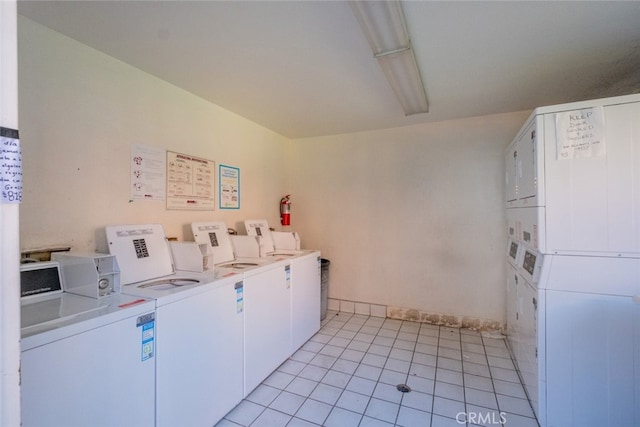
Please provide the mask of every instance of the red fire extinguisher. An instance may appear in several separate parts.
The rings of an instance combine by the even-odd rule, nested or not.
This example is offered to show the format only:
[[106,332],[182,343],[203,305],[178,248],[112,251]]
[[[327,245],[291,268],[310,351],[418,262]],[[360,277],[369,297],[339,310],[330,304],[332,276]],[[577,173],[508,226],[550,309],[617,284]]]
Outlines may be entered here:
[[290,226],[290,210],[291,204],[290,199],[290,195],[287,195],[281,199],[280,203],[281,225],[286,226]]

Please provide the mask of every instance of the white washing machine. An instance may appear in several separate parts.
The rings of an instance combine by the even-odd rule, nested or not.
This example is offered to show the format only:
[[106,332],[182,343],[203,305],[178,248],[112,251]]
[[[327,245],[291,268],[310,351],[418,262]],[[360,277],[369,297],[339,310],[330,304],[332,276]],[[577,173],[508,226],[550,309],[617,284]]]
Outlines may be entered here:
[[245,371],[244,392],[246,396],[295,351],[320,329],[320,255],[318,251],[299,250],[297,236],[284,236],[281,240],[289,243],[286,250],[278,250],[273,245],[273,239],[265,220],[250,221],[254,226],[247,226],[248,231],[262,227],[261,233],[254,232],[252,236],[229,236],[226,225],[221,222],[201,222],[191,224],[195,242],[209,244],[213,252],[217,275],[224,277],[242,274],[244,285],[245,317]]
[[321,314],[321,255],[319,251],[310,250],[289,259],[291,270],[291,305],[292,353],[296,351],[314,335],[319,331]]
[[243,365],[241,356],[243,352],[243,285],[241,275],[215,279],[211,273],[200,273],[193,277],[198,277],[202,283],[185,287],[155,287],[140,288],[135,285],[123,285],[123,292],[156,300],[156,321],[158,326],[156,350],[156,427],[171,427],[180,425],[213,426],[243,399]]
[[[193,222],[192,229],[196,242],[210,244],[213,254],[217,277],[236,278],[244,282],[244,382],[244,396],[246,396],[292,354],[291,345],[291,269],[287,257],[260,257],[259,241],[250,236],[233,236],[237,239],[234,247],[224,222]],[[252,254],[255,256],[246,256],[236,257],[236,250],[242,255]]]
[[260,257],[260,244],[259,239],[247,236],[233,236],[235,239],[235,246],[224,222],[218,221],[209,221],[205,222],[198,222],[190,224],[195,242],[202,244],[207,244],[212,252],[217,276],[222,277],[230,276],[236,274],[241,274],[248,270],[259,268],[271,263],[281,261],[279,259]]
[[161,226],[152,224],[107,227],[107,239],[111,252],[115,253],[121,266],[123,280],[121,293],[154,299],[156,304],[157,341],[156,346],[156,427],[173,427],[178,425],[209,426],[217,422],[243,398],[243,364],[241,356],[243,351],[243,286],[241,276],[235,275],[224,278],[215,278],[213,270],[201,273],[172,271],[170,249]]
[[601,426],[634,426],[640,423],[640,377],[638,369],[640,361],[640,264],[636,258],[612,257],[595,257],[552,255],[545,258],[540,277],[540,294],[539,311],[546,314],[541,326],[538,352],[541,356],[540,389],[546,391],[540,395],[541,425],[552,427],[596,425]]
[[116,294],[98,299],[65,292],[58,262],[26,264],[21,269],[21,284],[23,296],[21,304],[22,339],[21,344],[21,405],[22,426],[36,426],[128,426],[153,427],[155,419],[154,403],[155,365],[155,303],[144,298]]
[[252,391],[292,354],[291,343],[291,273],[289,264],[274,262],[261,267],[247,270],[243,273],[244,283],[245,316],[244,335],[244,362],[245,366],[244,385],[244,391],[245,397]]
[[291,269],[291,311],[292,347],[290,351],[294,352],[299,348],[320,329],[321,305],[321,254],[317,250],[300,250],[300,241],[297,233],[289,232],[272,232],[266,219],[262,219],[245,221],[245,226],[249,235],[259,236],[266,242],[262,245],[267,251],[266,257],[277,259],[288,259]]

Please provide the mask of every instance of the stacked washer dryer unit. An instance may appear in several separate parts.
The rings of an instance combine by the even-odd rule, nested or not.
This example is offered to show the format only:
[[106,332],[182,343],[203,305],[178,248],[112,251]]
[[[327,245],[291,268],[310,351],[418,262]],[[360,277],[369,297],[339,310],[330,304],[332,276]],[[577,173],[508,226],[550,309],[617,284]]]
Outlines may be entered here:
[[291,293],[290,288],[291,280],[288,259],[259,257],[259,240],[250,236],[238,236],[235,250],[224,222],[199,222],[191,224],[195,242],[210,244],[213,254],[217,277],[235,277],[244,284],[242,298],[244,317],[244,333],[243,358],[237,359],[244,362],[244,374],[243,395],[247,396],[252,391],[283,362],[291,355]]
[[262,247],[268,257],[283,258],[289,258],[291,279],[291,353],[295,352],[320,329],[321,305],[321,255],[319,251],[313,250],[301,250],[299,236],[293,232],[271,232],[267,220],[246,220],[245,225],[248,235],[262,236],[263,242]]
[[120,426],[129,425],[152,427],[155,419],[154,406],[155,358],[155,304],[151,300],[119,294],[119,270],[114,257],[102,254],[59,254],[56,262],[34,263],[21,266],[22,303],[21,308],[22,335],[21,346],[21,413],[23,426]]
[[528,395],[542,427],[640,425],[640,246],[640,94],[536,109],[508,149],[506,155],[506,189],[509,257],[514,262],[508,266],[507,297],[508,340]]
[[[156,334],[156,367],[155,398],[156,426],[172,427],[177,425],[204,426],[214,425],[241,400],[243,367],[238,355],[242,353],[243,314],[238,305],[238,294],[242,292],[242,282],[235,277],[215,278],[214,271],[196,272],[174,272],[170,248],[160,224],[110,226],[105,229],[110,252],[118,257],[122,274],[122,293],[155,300],[157,329]],[[134,425],[129,422],[120,425]]]

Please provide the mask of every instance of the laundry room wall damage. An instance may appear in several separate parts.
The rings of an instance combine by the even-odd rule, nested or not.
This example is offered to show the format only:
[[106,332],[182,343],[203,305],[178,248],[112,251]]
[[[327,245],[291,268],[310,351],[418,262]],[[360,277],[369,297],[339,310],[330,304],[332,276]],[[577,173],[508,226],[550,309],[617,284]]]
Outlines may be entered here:
[[290,192],[295,195],[294,224],[310,247],[318,247],[331,262],[329,297],[353,312],[359,307],[386,305],[386,316],[450,325],[500,329],[504,322],[506,275],[503,267],[506,250],[505,230],[503,153],[530,112],[517,112],[391,129],[297,140],[291,143],[289,176]]

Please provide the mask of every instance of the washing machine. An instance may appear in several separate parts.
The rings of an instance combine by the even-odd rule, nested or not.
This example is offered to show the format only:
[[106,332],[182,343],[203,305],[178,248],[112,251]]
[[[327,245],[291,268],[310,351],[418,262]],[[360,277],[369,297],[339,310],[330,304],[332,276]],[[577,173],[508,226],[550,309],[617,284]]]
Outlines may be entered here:
[[22,426],[55,426],[155,426],[155,303],[142,297],[117,294],[108,295],[102,298],[94,298],[65,292],[65,282],[58,262],[24,264],[21,268],[21,408]]
[[309,250],[290,259],[291,277],[291,303],[292,353],[296,351],[320,330],[321,319],[321,255],[319,251]]
[[291,270],[289,264],[276,262],[257,268],[247,270],[243,273],[245,310],[244,345],[244,361],[245,365],[244,386],[245,397],[252,391],[292,354],[291,347]]
[[250,394],[254,389],[292,354],[292,274],[289,259],[285,256],[274,257],[260,256],[263,251],[261,247],[262,240],[253,236],[230,236],[224,223],[214,221],[193,223],[192,229],[196,242],[209,244],[213,253],[217,277],[241,277],[244,284],[244,396]]
[[217,276],[221,277],[235,275],[233,274],[242,275],[245,271],[261,267],[271,263],[281,261],[280,259],[261,257],[261,240],[251,236],[232,236],[228,233],[228,229],[224,223],[220,221],[193,222],[191,225],[192,232],[196,243],[209,245],[208,246],[212,254]]
[[640,426],[640,376],[638,368],[640,361],[640,265],[637,258],[619,257],[590,257],[571,255],[554,255],[545,260],[540,281],[542,295],[540,311],[545,317],[546,329],[539,330],[540,380],[541,398],[540,402],[541,424],[551,427],[572,426]]
[[171,252],[161,226],[157,224],[107,226],[107,239],[111,253],[117,256],[122,275],[122,293],[155,300],[157,329],[156,338],[156,427],[172,427],[179,425],[208,426],[216,424],[225,414],[241,401],[243,394],[243,333],[244,309],[242,276],[215,277],[214,271],[196,272],[174,271],[171,262]]
[[291,351],[294,352],[299,348],[320,329],[321,305],[321,253],[316,250],[301,250],[299,236],[294,232],[276,232],[271,230],[266,219],[245,220],[245,227],[249,235],[260,236],[264,241],[262,247],[266,249],[266,258],[288,259],[291,271],[291,316],[292,342]]

